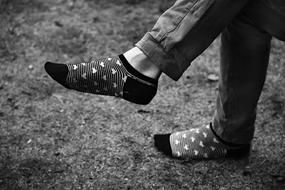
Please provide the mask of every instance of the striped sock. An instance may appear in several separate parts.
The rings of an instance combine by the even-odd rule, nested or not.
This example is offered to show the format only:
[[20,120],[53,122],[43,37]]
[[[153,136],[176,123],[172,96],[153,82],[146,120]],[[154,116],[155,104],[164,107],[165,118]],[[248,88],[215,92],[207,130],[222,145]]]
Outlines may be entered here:
[[76,90],[82,92],[119,97],[134,103],[141,104],[148,104],[156,94],[157,86],[157,80],[148,77],[140,73],[131,66],[122,54],[118,56],[93,60],[89,62],[85,62],[74,64],[60,64],[48,62],[46,63],[45,68],[48,74],[55,80],[67,88]]
[[220,138],[214,134],[213,130],[212,130],[210,125],[201,127],[180,132],[176,132],[171,134],[161,135],[155,135],[155,146],[161,151],[169,156],[181,159],[188,160],[199,159],[197,160],[206,159],[210,159],[228,157],[233,157],[238,158],[247,155],[250,149],[250,145],[229,145],[225,142],[222,142]]
[[224,157],[226,155],[227,151],[227,146],[218,141],[218,140],[215,136],[211,131],[211,130],[208,124],[207,126],[195,129],[191,129],[186,131],[178,132],[171,134],[170,138],[170,142],[173,156],[178,158],[201,159]]

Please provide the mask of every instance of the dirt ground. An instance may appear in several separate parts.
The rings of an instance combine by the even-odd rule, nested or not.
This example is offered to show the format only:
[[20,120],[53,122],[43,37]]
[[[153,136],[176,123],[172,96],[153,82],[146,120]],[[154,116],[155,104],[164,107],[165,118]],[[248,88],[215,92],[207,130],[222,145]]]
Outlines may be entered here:
[[65,89],[56,83],[44,72],[43,66],[46,60],[70,63],[78,60],[113,55],[126,51],[150,29],[160,14],[169,5],[170,1],[129,0],[0,0],[0,152],[0,190],[59,189],[210,189],[226,190],[231,189],[285,189],[285,48],[284,43],[275,39],[273,41],[267,79],[259,103],[255,135],[248,166],[244,169],[247,160],[190,161],[186,162],[170,159],[155,150],[152,137],[157,133],[166,133],[198,127],[206,124],[211,120],[215,107],[215,99],[217,92],[217,81],[208,81],[209,74],[218,75],[219,54],[218,49],[220,43],[218,39],[197,59],[177,83],[164,75],[160,79],[158,93],[152,102],[146,106],[140,106],[115,98],[85,94]]

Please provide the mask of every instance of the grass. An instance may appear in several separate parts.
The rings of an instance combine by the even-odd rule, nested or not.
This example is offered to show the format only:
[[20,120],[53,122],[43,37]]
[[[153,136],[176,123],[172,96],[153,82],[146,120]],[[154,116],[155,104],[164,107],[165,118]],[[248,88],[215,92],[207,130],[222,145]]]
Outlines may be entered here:
[[215,99],[217,92],[217,83],[207,81],[207,75],[218,73],[218,54],[219,40],[215,41],[194,63],[178,82],[174,82],[164,75],[160,80],[158,94],[148,106],[140,106],[128,103],[124,100],[69,91],[52,81],[43,70],[43,65],[46,60],[65,62],[73,62],[81,58],[96,57],[118,54],[128,49],[152,27],[156,19],[172,1],[128,0],[109,1],[73,0],[17,0],[0,0],[0,70],[0,190],[33,189],[221,189],[283,189],[285,185],[285,105],[285,47],[283,42],[273,39],[267,79],[259,103],[253,149],[247,169],[244,168],[246,160],[224,160],[196,162],[184,162],[170,159],[154,150],[152,138],[154,134],[183,130],[206,124],[211,120],[215,107]]

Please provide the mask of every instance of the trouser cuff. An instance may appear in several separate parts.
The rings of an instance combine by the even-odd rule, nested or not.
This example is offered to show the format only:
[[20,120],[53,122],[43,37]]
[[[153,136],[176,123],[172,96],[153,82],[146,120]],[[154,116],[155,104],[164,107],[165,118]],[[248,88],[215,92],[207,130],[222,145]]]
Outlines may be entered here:
[[174,53],[175,50],[172,50],[172,52],[165,52],[162,46],[156,41],[152,35],[148,32],[144,36],[140,41],[135,44],[135,46],[139,48],[153,63],[159,67],[161,71],[171,78],[176,81],[180,78],[184,71],[184,69],[179,65],[185,65],[180,63],[188,62],[183,58],[182,54],[181,57],[178,51]]
[[254,134],[254,122],[250,123],[252,124],[244,125],[234,125],[236,124],[230,122],[226,122],[224,123],[220,121],[217,114],[215,114],[213,119],[212,122],[212,128],[215,133],[223,140],[229,143],[240,144],[240,145],[244,144],[248,144],[252,141]]

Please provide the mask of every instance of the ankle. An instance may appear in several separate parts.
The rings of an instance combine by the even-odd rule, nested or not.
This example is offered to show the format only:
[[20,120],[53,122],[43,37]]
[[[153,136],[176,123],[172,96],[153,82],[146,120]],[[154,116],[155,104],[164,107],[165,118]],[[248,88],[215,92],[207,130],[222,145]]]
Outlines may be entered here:
[[154,79],[158,79],[159,78],[161,74],[161,70],[138,48],[136,47],[133,48],[123,54],[132,67],[133,67],[138,71],[144,75]]
[[208,124],[210,125],[210,128],[215,137],[222,143],[225,145],[226,145],[233,148],[245,147],[251,144],[252,143],[244,144],[238,144],[230,142],[228,142],[224,140],[217,134],[213,128],[213,127],[212,123]]

